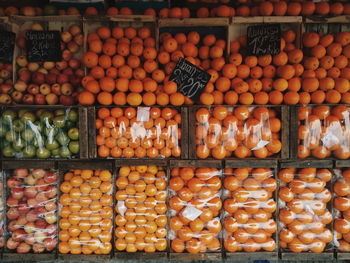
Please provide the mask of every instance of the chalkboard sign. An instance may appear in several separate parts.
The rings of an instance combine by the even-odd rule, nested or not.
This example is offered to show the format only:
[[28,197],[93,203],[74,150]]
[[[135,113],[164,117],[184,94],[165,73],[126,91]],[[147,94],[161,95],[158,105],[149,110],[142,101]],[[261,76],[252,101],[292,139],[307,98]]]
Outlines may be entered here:
[[7,31],[0,31],[0,61],[6,63],[12,63],[13,57],[14,48],[15,42],[15,33]]
[[200,96],[211,77],[209,73],[206,72],[184,59],[181,57],[175,68],[169,80],[177,83],[179,92],[192,99],[193,101],[198,102]]
[[281,33],[281,29],[279,24],[263,24],[265,25],[249,26],[247,30],[247,36],[248,50],[250,55],[259,56],[271,54],[271,55],[275,55],[280,53]]
[[26,41],[27,55],[28,61],[33,62],[44,62],[48,61],[53,62],[57,62],[62,60],[62,53],[60,45],[61,40],[59,31],[28,31],[26,34]]

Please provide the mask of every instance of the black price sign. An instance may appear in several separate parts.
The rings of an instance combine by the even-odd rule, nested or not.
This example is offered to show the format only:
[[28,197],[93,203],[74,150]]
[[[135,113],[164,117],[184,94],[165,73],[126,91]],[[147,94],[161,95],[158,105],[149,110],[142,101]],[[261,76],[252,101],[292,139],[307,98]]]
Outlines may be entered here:
[[6,63],[12,63],[13,57],[14,48],[15,42],[15,33],[7,31],[0,31],[0,61]]
[[48,61],[53,62],[57,62],[62,60],[62,54],[60,44],[61,39],[59,31],[28,31],[26,34],[26,44],[28,61],[33,62],[44,62]]
[[190,98],[196,102],[198,102],[200,96],[211,77],[210,74],[201,69],[181,57],[175,68],[169,80],[177,83],[179,92]]
[[263,24],[265,25],[249,26],[247,30],[247,34],[248,50],[251,55],[258,56],[267,55],[269,54],[274,55],[280,53],[281,33],[281,29],[279,24]]

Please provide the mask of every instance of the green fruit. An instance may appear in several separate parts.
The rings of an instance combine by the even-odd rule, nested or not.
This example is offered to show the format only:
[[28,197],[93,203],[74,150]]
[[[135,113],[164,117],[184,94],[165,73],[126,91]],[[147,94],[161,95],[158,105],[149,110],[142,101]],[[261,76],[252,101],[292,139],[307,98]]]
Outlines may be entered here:
[[47,140],[45,144],[45,147],[49,150],[53,150],[59,148],[59,145],[57,141],[53,139],[49,140]]
[[11,145],[11,143],[9,141],[5,140],[0,140],[0,148],[3,148]]
[[2,149],[2,153],[4,157],[14,157],[14,150],[10,147],[12,146],[7,146]]
[[75,123],[71,121],[67,120],[66,123],[65,128],[68,129],[73,128],[77,126],[76,123]]
[[40,121],[35,121],[34,124],[33,130],[38,131],[36,132],[42,133],[43,130],[44,128],[43,122],[42,124]]
[[60,131],[55,138],[60,144],[61,146],[65,146],[68,145],[68,144],[70,140],[69,138],[64,132]]
[[22,152],[23,152],[23,157],[26,158],[33,158],[35,156],[36,152],[36,151],[35,147],[34,147],[30,145],[29,145],[25,147]]
[[25,126],[23,122],[24,121],[22,121],[18,119],[17,119],[13,121],[13,127],[14,131],[19,132],[24,130]]
[[46,119],[48,121],[53,119],[54,116],[52,112],[46,111],[44,111],[40,116],[40,120],[45,123]]
[[63,158],[67,158],[71,156],[71,153],[68,147],[64,146],[60,148],[60,156]]
[[53,120],[53,124],[55,127],[62,128],[64,127],[66,122],[65,117],[64,115],[62,115],[55,117]]
[[23,114],[21,118],[25,123],[30,122],[34,123],[36,119],[35,115],[34,114],[30,112],[27,112]]
[[31,130],[28,129],[24,130],[21,134],[22,138],[27,142],[31,142],[33,140],[34,136],[34,132]]
[[27,109],[20,109],[18,112],[18,117],[21,118],[22,117],[24,113],[29,112],[29,110]]
[[25,146],[25,141],[19,137],[12,143],[12,148],[16,151],[21,151]]
[[13,120],[14,119],[17,117],[17,113],[15,111],[7,109],[8,110],[5,110],[2,114],[2,116],[8,119],[9,118]]
[[70,145],[68,146],[70,151],[74,154],[78,154],[80,150],[79,142],[77,141],[72,141],[68,144]]
[[5,137],[7,141],[11,142],[15,141],[16,137],[16,134],[14,130],[13,130],[6,132],[6,133]]
[[69,128],[68,134],[69,138],[73,140],[78,140],[79,138],[79,129],[77,128],[71,128],[70,130]]
[[36,117],[40,119],[40,116],[47,110],[43,109],[40,109],[35,112]]
[[7,131],[6,127],[4,127],[6,126],[1,123],[0,128],[0,137],[4,137]]
[[60,157],[60,148],[56,148],[58,149],[51,150],[51,156],[56,157]]
[[76,110],[72,110],[68,112],[68,119],[73,122],[77,122],[78,120],[78,114]]
[[32,142],[33,146],[37,148],[43,148],[44,146],[44,142],[42,136],[38,136],[40,137],[34,137],[33,141]]
[[40,148],[36,150],[36,154],[37,158],[44,159],[46,159],[50,157],[51,153],[48,149],[44,148]]
[[62,116],[63,115],[64,117],[65,113],[65,110],[61,109],[57,109],[59,110],[55,110],[54,115],[57,116]]
[[56,136],[58,132],[58,128],[51,126],[49,127],[45,127],[44,130],[44,134],[48,137],[52,137]]

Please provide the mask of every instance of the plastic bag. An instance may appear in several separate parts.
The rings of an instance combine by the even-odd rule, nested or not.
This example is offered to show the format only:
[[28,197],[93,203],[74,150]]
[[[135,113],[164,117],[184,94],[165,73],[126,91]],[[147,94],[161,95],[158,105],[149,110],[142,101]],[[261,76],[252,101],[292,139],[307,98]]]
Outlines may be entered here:
[[125,251],[130,253],[143,251],[151,253],[158,251],[166,251],[167,247],[167,207],[166,203],[167,197],[167,178],[164,168],[153,165],[145,166],[124,166],[119,169],[119,175],[116,181],[117,190],[116,195],[116,204],[115,209],[116,213],[115,222],[115,247],[117,251]]
[[321,253],[331,247],[330,243],[334,240],[331,230],[332,214],[328,208],[330,204],[332,195],[326,184],[332,179],[332,172],[328,169],[304,168],[300,169],[288,168],[280,170],[279,175],[280,182],[279,199],[279,218],[280,222],[279,243],[280,248],[285,251],[289,251],[297,253],[306,252]]
[[323,159],[333,157],[340,159],[348,159],[350,156],[350,127],[349,108],[343,105],[333,106],[321,105],[323,106],[305,107],[300,107],[298,115],[299,119],[298,132],[298,158],[314,157],[319,159]]
[[217,159],[223,159],[228,157],[245,158],[249,157],[264,158],[276,156],[281,150],[282,146],[280,139],[281,121],[275,108],[238,106],[238,107],[215,106],[211,108],[201,108],[196,111],[196,156],[202,159],[210,157]]
[[336,180],[333,185],[334,197],[334,226],[335,233],[334,238],[335,238],[334,242],[335,246],[339,252],[345,252],[350,253],[350,197],[350,168],[345,168],[343,169],[335,169],[334,171]]
[[5,205],[3,200],[4,194],[3,189],[4,189],[3,185],[4,181],[3,178],[3,174],[4,173],[0,172],[0,248],[4,247],[5,243],[4,225],[5,219],[5,215],[4,211],[5,209]]
[[64,180],[60,186],[61,195],[59,201],[60,206],[59,211],[60,218],[59,223],[60,230],[59,235],[59,244],[58,248],[60,253],[65,254],[109,254],[112,249],[112,220],[113,212],[112,205],[113,201],[112,192],[113,187],[112,182],[112,173],[107,170],[70,170],[64,174]]
[[224,245],[227,252],[235,252],[239,251],[250,252],[267,251],[272,252],[276,250],[275,234],[277,231],[277,225],[275,221],[276,204],[275,197],[275,191],[277,187],[277,183],[272,170],[268,168],[239,168],[235,169],[227,168],[224,171],[224,212]]
[[[44,29],[44,25],[39,23],[33,23],[28,26],[24,23],[26,28],[21,28],[17,35],[17,43],[22,45],[19,50],[23,51],[16,59],[17,76],[11,96],[14,102],[20,104],[50,105],[61,104],[66,106],[75,105],[77,93],[77,88],[81,86],[81,81],[85,74],[80,61],[83,48],[84,37],[81,26],[78,21],[72,21],[68,24],[62,21],[61,25],[56,28],[52,28],[52,24],[49,24],[49,30],[54,30],[62,31],[60,35],[62,55],[62,60],[57,62],[48,61],[44,62],[31,62],[27,52],[24,52],[26,45],[26,32],[29,30],[39,31]],[[40,55],[44,54],[45,50]],[[58,54],[54,54],[58,57]]]
[[171,208],[170,215],[171,218],[169,224],[171,230],[169,234],[171,242],[171,251],[178,253],[186,252],[194,254],[209,252],[221,252],[221,232],[222,226],[220,220],[220,211],[222,207],[222,202],[220,197],[221,193],[221,177],[222,171],[215,168],[174,168],[171,172],[171,179],[169,183],[170,192],[169,207]]
[[54,110],[44,109],[33,110],[29,109],[16,110],[12,108],[8,108],[1,113],[0,124],[0,136],[2,155],[6,158],[37,158],[41,159],[56,158],[70,158],[79,156],[79,115],[77,109],[67,108]]
[[181,113],[176,108],[160,108],[156,107],[148,108],[130,108],[100,108],[97,113],[96,120],[96,132],[97,156],[104,158],[110,157],[115,158],[125,157],[128,158],[157,158],[180,157],[181,153],[181,148],[180,144],[181,136]]
[[52,170],[36,169],[15,169],[7,179],[7,187],[8,191],[7,204],[7,224],[8,236],[6,244],[7,249],[11,251],[16,251],[16,253],[42,253],[49,252],[55,249],[57,244],[57,175]]

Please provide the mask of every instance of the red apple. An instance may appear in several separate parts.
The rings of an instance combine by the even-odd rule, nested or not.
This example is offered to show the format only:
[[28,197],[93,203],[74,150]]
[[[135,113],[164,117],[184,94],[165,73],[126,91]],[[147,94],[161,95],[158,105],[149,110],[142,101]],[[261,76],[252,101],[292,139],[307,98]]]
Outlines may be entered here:
[[1,84],[0,87],[0,93],[4,93],[5,94],[10,93],[8,92],[12,89],[11,85],[3,84]]
[[68,75],[60,74],[57,76],[57,83],[61,84],[61,85],[68,82],[69,81],[69,77]]
[[54,105],[58,103],[58,96],[55,94],[53,93],[49,93],[51,94],[46,95],[45,99],[47,104],[52,105]]
[[72,59],[73,55],[70,50],[66,49],[64,51],[63,49],[62,56],[62,57],[64,61],[68,61]]
[[12,197],[15,199],[19,200],[23,198],[24,193],[24,189],[22,188],[13,188],[12,191]]
[[39,215],[37,216],[42,216],[47,212],[44,205],[46,204],[38,204],[34,209],[34,211]]
[[36,212],[32,210],[30,211],[26,214],[26,217],[27,221],[32,222],[36,222],[34,221],[38,220],[38,216]]
[[56,197],[57,193],[57,190],[55,186],[49,185],[51,186],[48,186],[45,192],[46,197],[50,198],[48,199]]
[[[16,58],[16,63],[21,67],[25,67],[29,64],[28,63],[26,56],[20,56]],[[25,39],[24,40],[25,42]]]
[[7,244],[7,248],[11,250],[16,249],[19,244],[20,243],[15,241],[11,238],[10,237],[7,241],[6,246]]
[[32,75],[32,81],[37,84],[40,85],[44,83],[45,81],[45,74],[44,74],[40,72],[34,72]]
[[35,103],[35,104],[40,105],[44,105],[45,103],[45,95],[41,94],[36,94],[34,99]]
[[24,191],[24,195],[28,198],[34,198],[36,196],[37,192],[35,187],[33,186],[29,187],[26,187]]
[[25,215],[20,215],[17,220],[16,223],[18,227],[19,228],[23,228],[24,225],[28,222]]
[[29,245],[31,245],[35,244],[34,234],[27,234],[25,239],[25,243]]
[[49,74],[45,75],[45,79],[46,83],[51,85],[56,83],[57,82],[56,78],[57,80],[57,75],[53,73],[47,73]]
[[18,205],[18,210],[21,215],[23,215],[29,212],[30,210],[28,206],[26,201],[21,201]]
[[82,46],[83,46],[84,39],[83,34],[78,34],[80,35],[77,35],[74,37],[74,41],[77,45]]
[[44,233],[40,231],[36,232],[34,234],[35,241],[39,243],[43,243],[43,242],[46,237],[45,233]]
[[36,72],[39,68],[40,67],[39,63],[33,62],[29,62],[27,67],[30,72]]
[[27,90],[29,93],[34,95],[39,93],[40,89],[39,91],[39,86],[35,84],[30,84],[27,89]]
[[55,66],[55,62],[45,62],[44,61],[43,66],[46,70],[50,70],[54,68]]
[[27,185],[35,185],[36,181],[37,180],[33,177],[35,176],[30,175],[28,176],[24,179],[24,180]]
[[51,236],[56,234],[57,232],[57,228],[55,224],[48,224],[46,227],[45,232],[47,236]]
[[18,37],[16,41],[16,44],[19,45],[17,46],[23,50],[24,48],[25,50],[26,43],[26,39],[23,37]]
[[59,61],[61,62],[56,62],[56,67],[58,70],[62,70],[66,68],[67,68],[68,64],[66,61]]
[[22,70],[19,70],[18,74],[19,80],[21,80],[25,82],[25,83],[29,83],[31,79],[31,74],[29,70],[25,69],[20,69]]
[[80,66],[80,61],[74,58],[72,59],[68,62],[70,68],[71,67],[73,69],[78,69]]
[[12,239],[17,242],[19,242],[24,241],[26,233],[23,229],[19,229],[15,230],[12,234]]
[[45,209],[48,211],[55,211],[57,208],[57,206],[55,202],[54,201],[50,201],[45,204]]
[[55,94],[57,95],[61,95],[61,85],[59,84],[53,84],[51,87],[51,91]]
[[44,181],[49,184],[56,183],[57,179],[57,177],[55,173],[49,172],[45,174],[44,177]]
[[70,26],[68,30],[71,34],[72,36],[76,36],[76,35],[81,33],[81,29],[78,25],[74,24]]
[[61,40],[65,43],[67,43],[71,41],[72,40],[72,36],[71,33],[70,33],[66,31],[64,32],[62,32],[61,35]]
[[81,78],[84,77],[85,74],[83,69],[80,68],[75,71],[75,75],[81,77]]
[[76,75],[70,75],[69,80],[69,81],[73,87],[76,86],[74,87],[79,87],[81,82],[81,77],[79,77],[79,76],[75,74]]
[[46,221],[45,220],[40,218],[41,219],[39,219],[34,223],[36,228],[39,229],[45,229],[47,225]]
[[7,202],[7,206],[10,207],[17,207],[19,202],[17,201],[23,197],[23,190],[22,192],[22,197],[17,199],[18,198],[14,198],[13,196],[8,197]]
[[26,178],[24,177],[28,176],[29,172],[28,169],[22,168],[18,168],[13,171],[13,175],[18,178]]
[[11,94],[12,99],[16,102],[18,103],[22,101],[23,97],[24,96],[22,92],[18,91],[13,91]]
[[45,83],[43,84],[41,84],[39,88],[40,92],[42,95],[46,95],[50,93],[51,92],[51,88],[49,84]]
[[20,243],[16,250],[17,253],[24,254],[29,252],[31,248],[31,246],[25,243]]
[[44,178],[47,173],[44,169],[39,168],[37,169],[32,170],[31,174],[32,174],[35,179],[39,179]]
[[27,200],[27,203],[28,207],[34,207],[38,205],[38,203],[36,199],[35,198],[31,198]]
[[46,238],[44,241],[45,248],[49,251],[53,250],[53,248],[54,250],[57,244],[57,240],[54,238]]
[[72,68],[68,68],[70,67],[67,68],[62,71],[63,76],[64,75],[67,76],[68,80],[70,78],[68,77],[74,73]]
[[33,94],[25,94],[23,97],[23,103],[26,104],[30,105],[34,104],[34,98]]
[[52,69],[49,71],[49,75],[51,73],[56,75],[60,74],[60,72],[56,67]]
[[34,223],[32,222],[27,222],[24,227],[24,231],[29,234],[35,232],[36,229]]
[[36,15],[35,8],[30,6],[25,6],[20,9],[20,13],[24,15],[25,16],[34,16]]
[[10,188],[17,188],[21,186],[22,185],[20,180],[16,178],[12,177],[8,179],[7,182],[7,186]]
[[11,73],[7,70],[6,69],[2,69],[0,72],[0,77],[4,79],[7,79],[11,77]]
[[40,192],[36,195],[35,199],[39,202],[37,203],[42,203],[48,200],[48,198],[47,198],[45,193],[44,192]]
[[38,179],[35,184],[36,187],[38,191],[42,191],[46,190],[47,186],[48,186],[44,179]]
[[62,95],[59,100],[61,102],[59,103],[65,106],[70,106],[74,104],[74,98],[71,96],[66,96]]
[[12,100],[13,99],[9,96],[11,95],[5,94],[0,94],[0,104],[6,105],[11,104]]
[[39,243],[35,243],[32,248],[34,253],[43,253],[45,251],[45,247],[44,244]]
[[61,88],[61,92],[63,95],[70,96],[73,92],[73,86],[69,83],[65,83],[63,84],[62,84]]
[[79,46],[76,42],[72,41],[68,43],[67,46],[68,50],[73,53],[75,53],[79,51]]
[[7,227],[10,232],[14,232],[15,230],[20,228],[21,227],[17,225],[17,221],[15,220],[13,220],[9,222],[7,226]]

